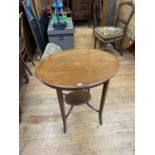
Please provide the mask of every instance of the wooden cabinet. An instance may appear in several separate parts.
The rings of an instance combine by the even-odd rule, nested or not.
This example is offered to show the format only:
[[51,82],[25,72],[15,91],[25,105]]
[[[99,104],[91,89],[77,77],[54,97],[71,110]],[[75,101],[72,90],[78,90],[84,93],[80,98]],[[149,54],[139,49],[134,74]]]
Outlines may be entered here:
[[74,20],[88,20],[89,18],[90,4],[91,1],[89,0],[71,0],[72,7],[73,19]]

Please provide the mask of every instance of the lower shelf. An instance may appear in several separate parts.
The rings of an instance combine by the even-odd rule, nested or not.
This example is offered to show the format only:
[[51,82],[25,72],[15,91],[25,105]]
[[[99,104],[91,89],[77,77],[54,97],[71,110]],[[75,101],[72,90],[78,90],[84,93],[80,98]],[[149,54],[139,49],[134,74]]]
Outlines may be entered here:
[[65,96],[65,101],[67,104],[76,106],[87,103],[91,98],[91,96],[89,92],[85,90],[77,90],[79,91],[74,91],[70,93]]

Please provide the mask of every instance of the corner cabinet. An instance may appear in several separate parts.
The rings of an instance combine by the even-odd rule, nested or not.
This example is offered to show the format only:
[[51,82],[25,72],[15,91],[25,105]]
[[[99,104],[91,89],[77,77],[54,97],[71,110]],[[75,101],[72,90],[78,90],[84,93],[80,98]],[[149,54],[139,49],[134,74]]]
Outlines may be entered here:
[[73,20],[89,20],[90,4],[91,0],[71,0],[72,12],[73,16]]

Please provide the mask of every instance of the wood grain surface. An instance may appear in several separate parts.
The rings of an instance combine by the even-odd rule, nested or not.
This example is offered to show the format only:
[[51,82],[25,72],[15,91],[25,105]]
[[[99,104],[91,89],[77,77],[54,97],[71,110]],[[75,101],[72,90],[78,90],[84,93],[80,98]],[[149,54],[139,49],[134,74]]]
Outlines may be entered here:
[[105,52],[100,50],[90,49],[75,49],[66,51],[53,55],[51,55],[42,60],[36,68],[36,74],[39,79],[46,84],[50,86],[55,88],[72,89],[76,89],[93,87],[102,83],[106,81],[115,75],[118,70],[119,66],[119,64],[116,58],[112,55],[107,52]]

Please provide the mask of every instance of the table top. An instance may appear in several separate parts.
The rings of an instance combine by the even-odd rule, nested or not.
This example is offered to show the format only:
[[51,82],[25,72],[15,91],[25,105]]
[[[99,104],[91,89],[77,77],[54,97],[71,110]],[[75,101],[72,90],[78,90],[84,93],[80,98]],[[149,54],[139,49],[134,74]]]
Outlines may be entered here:
[[107,52],[95,49],[71,49],[73,50],[68,50],[48,56],[41,61],[39,63],[37,67],[36,68],[36,74],[39,80],[46,84],[47,85],[54,88],[59,88],[67,90],[75,90],[89,88],[94,87],[103,83],[110,79],[117,73],[119,66],[118,60],[112,55]]

